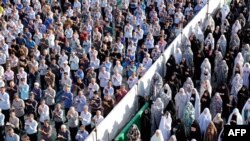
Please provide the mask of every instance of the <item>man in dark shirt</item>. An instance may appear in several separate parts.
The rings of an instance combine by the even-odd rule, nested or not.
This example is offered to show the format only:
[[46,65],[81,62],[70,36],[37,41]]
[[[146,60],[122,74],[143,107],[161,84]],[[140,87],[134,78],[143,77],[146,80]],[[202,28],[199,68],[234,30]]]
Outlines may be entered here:
[[29,99],[28,99],[26,103],[25,101],[25,107],[27,116],[28,115],[33,114],[35,119],[36,119],[37,115],[36,113],[37,107],[37,102],[34,98],[34,94],[32,93],[31,92]]

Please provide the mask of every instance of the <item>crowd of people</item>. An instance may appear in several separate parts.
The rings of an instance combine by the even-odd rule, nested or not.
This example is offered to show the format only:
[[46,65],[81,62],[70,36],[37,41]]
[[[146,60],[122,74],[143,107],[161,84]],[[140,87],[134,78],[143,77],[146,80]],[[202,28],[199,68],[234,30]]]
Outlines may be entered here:
[[250,59],[249,34],[250,25],[249,6],[250,2],[241,0],[233,0],[229,6],[225,5],[216,12],[214,16],[208,15],[207,19],[204,23],[206,28],[204,30],[199,23],[181,47],[179,45],[168,60],[166,64],[167,71],[164,77],[157,73],[153,77],[151,83],[151,89],[150,96],[145,99],[151,104],[150,108],[144,111],[140,128],[135,125],[132,126],[127,135],[129,141],[135,141],[143,140],[160,141],[224,141],[224,125],[250,125],[250,95],[249,91],[250,87],[249,82],[250,67],[249,63]]
[[19,0],[1,0],[0,5],[0,124],[0,140],[10,141],[27,140],[35,141],[40,140],[84,141],[89,134],[109,113],[113,108],[137,82],[164,51],[169,43],[181,32],[183,27],[192,19],[207,2],[203,0],[194,1],[150,0],[123,0],[119,1],[113,0]]

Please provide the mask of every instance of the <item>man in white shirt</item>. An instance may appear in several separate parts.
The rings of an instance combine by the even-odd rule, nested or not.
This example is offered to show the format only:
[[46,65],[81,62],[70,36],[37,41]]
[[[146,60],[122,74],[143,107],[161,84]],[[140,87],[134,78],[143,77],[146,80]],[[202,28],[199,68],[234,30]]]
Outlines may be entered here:
[[103,92],[104,96],[103,97],[107,95],[109,95],[113,97],[114,97],[114,88],[112,87],[112,83],[110,80],[107,84],[107,86],[105,86]]
[[138,81],[138,79],[135,72],[133,73],[132,74],[127,81],[127,83],[129,87],[130,90]]
[[[105,67],[101,67],[100,70],[98,78],[100,82],[101,91],[102,93],[104,88],[107,84],[110,79],[110,73],[106,71]],[[102,94],[103,97],[103,92]]]
[[71,71],[71,76],[75,77],[74,76],[74,72],[76,72],[78,70],[79,66],[79,58],[77,57],[75,52],[72,52],[72,53],[69,60]]
[[95,91],[99,91],[99,86],[96,82],[96,80],[97,79],[93,78],[91,79],[91,83],[89,83],[88,88],[89,95],[89,99],[91,99],[93,96]]
[[85,126],[86,129],[89,133],[91,130],[91,120],[92,116],[90,112],[88,111],[88,107],[86,104],[83,108],[83,111],[81,113],[79,119],[80,117],[81,124]]
[[147,71],[151,66],[152,64],[152,59],[150,58],[150,54],[147,53],[143,60],[143,64],[144,68],[146,68]]
[[101,111],[97,110],[96,115],[93,117],[92,122],[93,120],[93,127],[97,127],[102,121],[104,118],[101,114]]
[[36,120],[34,120],[34,115],[32,114],[31,113],[27,119],[26,119],[24,128],[25,130],[25,131],[29,137],[31,141],[37,141],[37,128],[38,124]]
[[9,94],[5,92],[5,86],[4,81],[2,86],[1,84],[0,93],[0,108],[2,111],[2,112],[5,116],[5,122],[9,120],[9,113],[10,105]]
[[117,69],[114,70],[114,74],[111,79],[111,80],[113,84],[114,89],[115,93],[117,89],[119,89],[122,84],[122,75],[120,74],[119,73]]

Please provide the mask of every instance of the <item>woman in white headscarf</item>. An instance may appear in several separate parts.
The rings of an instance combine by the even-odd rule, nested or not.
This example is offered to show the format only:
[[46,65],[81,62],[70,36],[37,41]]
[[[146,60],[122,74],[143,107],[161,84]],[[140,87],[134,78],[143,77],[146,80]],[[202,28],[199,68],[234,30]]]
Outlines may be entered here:
[[240,29],[241,31],[241,27],[242,28],[240,23],[239,20],[236,20],[232,27],[231,35],[232,34],[237,34]]
[[175,99],[177,118],[182,119],[183,117],[184,110],[187,102],[188,101],[188,97],[183,88],[180,88],[179,92],[176,94]]
[[172,125],[172,121],[171,114],[168,112],[166,112],[161,118],[160,124],[159,126],[159,130],[161,130],[164,140],[164,141],[168,141],[169,137],[170,139]]
[[236,57],[234,61],[234,65],[235,64],[239,63],[242,67],[244,63],[244,58],[241,52],[239,52]]
[[210,105],[210,109],[211,113],[213,119],[217,113],[221,113],[222,111],[222,103],[223,105],[222,101],[223,102],[219,93],[215,93],[215,94],[212,98]]
[[224,4],[221,9],[220,11],[221,13],[221,19],[223,22],[226,18],[226,17],[230,11],[230,9],[228,5],[226,4]]
[[189,102],[191,102],[191,103],[195,109],[195,118],[197,121],[200,115],[200,97],[196,89],[197,88],[192,88],[192,92],[190,96],[189,97]]
[[241,76],[239,76],[241,75],[237,73],[235,77],[233,78],[231,90],[231,95],[232,95],[236,98],[239,91],[243,85],[243,80]]
[[186,93],[188,90],[188,88],[191,88],[189,87],[194,88],[194,84],[191,78],[192,77],[188,77],[184,83],[183,84],[183,88]]
[[202,31],[200,25],[199,27],[199,23],[197,23],[193,30],[194,30],[193,33],[194,33],[196,38],[201,42],[203,43],[204,41],[204,35]]
[[228,122],[226,122],[230,125],[242,125],[243,124],[243,120],[242,116],[239,111],[238,108],[235,108],[231,114],[230,115],[228,119]]
[[205,29],[209,26],[211,27],[212,33],[214,31],[215,27],[215,23],[213,17],[210,15],[209,15],[205,23]]
[[227,40],[224,34],[222,34],[218,40],[217,43],[218,44],[220,49],[223,56],[225,56],[227,48]]
[[191,47],[187,47],[184,52],[183,57],[186,59],[188,67],[191,68],[193,65],[193,53]]
[[249,122],[250,118],[250,99],[248,99],[245,104],[242,110],[242,116],[243,122],[244,124],[248,124],[249,126],[250,120]]
[[160,122],[162,114],[163,114],[164,106],[163,101],[162,103],[161,98],[157,98],[156,101],[154,101],[151,107],[151,131],[152,135],[154,133],[156,129],[158,129]]
[[201,131],[202,136],[203,135],[208,126],[212,119],[212,117],[210,113],[210,110],[207,108],[206,107],[199,117],[199,120],[198,120]]
[[169,85],[166,83],[163,87],[161,93],[160,94],[160,98],[161,98],[164,105],[164,109],[165,109],[169,102],[172,98],[172,91]]
[[225,60],[221,60],[223,61],[220,63],[219,62],[217,66],[215,66],[215,71],[214,75],[215,73],[216,84],[217,86],[226,82],[228,77],[228,73],[229,69],[227,64]]
[[242,51],[242,56],[243,56],[245,64],[246,62],[250,62],[250,48],[249,44],[245,44],[244,47],[243,46],[241,53]]
[[207,90],[209,93],[211,98],[212,88],[210,81],[206,80],[202,82],[201,83],[200,90],[200,94],[201,96],[204,92],[205,91]]
[[238,35],[236,34],[232,34],[230,38],[229,47],[230,49],[235,47],[239,47],[240,45],[240,40]]
[[179,64],[181,62],[182,58],[182,54],[181,49],[177,47],[175,50],[174,56],[175,58],[176,64]]
[[208,58],[205,58],[200,67],[201,71],[202,74],[204,70],[207,69],[208,69],[208,70],[211,75],[211,65]]
[[202,82],[207,80],[211,82],[211,75],[208,69],[206,69],[202,72],[204,73],[201,73],[201,77],[200,78],[201,82]]
[[248,62],[244,64],[243,71],[243,78],[242,76],[243,80],[243,85],[247,87],[248,89],[249,87],[249,79],[250,69],[250,65]]
[[156,99],[157,98],[158,98],[161,92],[162,86],[163,86],[163,82],[162,78],[160,74],[156,72],[153,77],[150,84],[150,95],[152,96],[152,100],[155,101]]
[[210,50],[214,50],[215,42],[214,38],[212,33],[209,33],[205,40],[204,44],[206,45],[204,46],[212,47],[208,49]]
[[163,135],[161,131],[162,130],[156,130],[154,134],[151,138],[150,141],[165,141],[163,137]]

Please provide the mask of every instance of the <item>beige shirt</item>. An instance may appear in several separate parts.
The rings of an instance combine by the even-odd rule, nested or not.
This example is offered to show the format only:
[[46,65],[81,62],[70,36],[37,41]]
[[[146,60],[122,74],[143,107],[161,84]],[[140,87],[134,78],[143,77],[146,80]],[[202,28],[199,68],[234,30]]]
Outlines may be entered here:
[[24,101],[21,99],[20,98],[17,102],[17,100],[13,100],[12,104],[12,108],[13,108],[17,117],[20,117],[24,115],[25,114],[24,111]]

